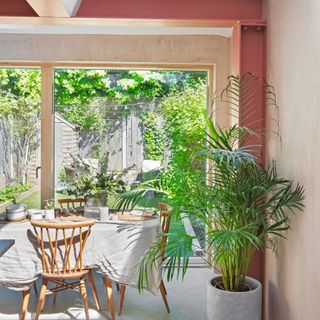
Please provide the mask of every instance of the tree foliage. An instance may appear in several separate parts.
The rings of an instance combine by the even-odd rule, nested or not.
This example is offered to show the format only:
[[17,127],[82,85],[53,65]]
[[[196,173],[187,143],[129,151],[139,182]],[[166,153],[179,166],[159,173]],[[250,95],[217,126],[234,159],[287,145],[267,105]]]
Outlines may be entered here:
[[[39,136],[40,96],[40,69],[0,69],[0,128],[3,141],[4,152],[6,164],[10,163],[13,158],[15,170],[13,177],[9,169],[5,170],[4,174],[7,180],[14,179],[25,180],[27,166],[31,153],[36,148],[39,143]],[[6,168],[7,164],[2,167]]]
[[164,126],[167,142],[168,166],[162,170],[161,174],[170,188],[171,197],[170,201],[174,202],[178,199],[183,199],[188,202],[188,198],[184,197],[186,188],[194,189],[196,180],[203,179],[205,172],[205,161],[197,159],[193,156],[205,142],[205,138],[206,124],[205,120],[206,108],[206,84],[202,82],[195,86],[187,85],[180,91],[173,91],[160,105],[161,113],[164,119]]
[[149,111],[142,113],[142,120],[141,122],[143,130],[144,150],[144,159],[149,160],[163,160],[164,156],[165,146],[165,134],[163,129],[159,123],[159,118],[157,113]]
[[[205,74],[201,72],[151,71],[127,70],[112,70],[58,69],[55,75],[55,103],[58,112],[69,121],[87,130],[92,130],[101,129],[103,125],[101,106],[105,106],[110,104],[119,106],[119,110],[123,111],[124,115],[130,114],[130,105],[135,108],[137,103],[151,101],[156,98],[165,96],[187,84],[193,86],[205,78]],[[122,107],[129,104],[129,108]]]

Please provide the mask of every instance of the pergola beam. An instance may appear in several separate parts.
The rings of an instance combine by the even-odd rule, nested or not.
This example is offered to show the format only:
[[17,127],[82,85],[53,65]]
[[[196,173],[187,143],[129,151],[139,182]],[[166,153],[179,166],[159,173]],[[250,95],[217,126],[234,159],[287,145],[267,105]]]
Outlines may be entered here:
[[[76,26],[99,26],[122,27],[143,27],[147,28],[158,27],[187,28],[223,28],[232,27],[236,24],[239,24],[249,26],[265,26],[266,22],[262,20],[241,19],[241,20],[228,19],[222,20],[213,20],[203,19],[199,20],[179,19],[180,20],[172,19],[144,19],[96,18],[84,18],[72,17],[71,19],[67,17],[12,17],[2,16],[0,19],[0,24],[17,25],[33,25],[31,26],[41,25]],[[30,1],[42,1],[40,0],[27,0]]]

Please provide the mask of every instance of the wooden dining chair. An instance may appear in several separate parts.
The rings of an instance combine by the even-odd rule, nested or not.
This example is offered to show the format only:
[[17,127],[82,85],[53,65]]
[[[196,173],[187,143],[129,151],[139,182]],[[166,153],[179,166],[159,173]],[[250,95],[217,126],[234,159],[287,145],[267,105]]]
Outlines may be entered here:
[[20,316],[20,320],[25,320],[26,315],[29,302],[30,298],[30,289],[25,289],[27,290],[22,291],[22,306]]
[[83,208],[87,201],[87,199],[85,198],[64,198],[62,199],[58,199],[57,201],[60,206],[61,209],[69,213],[79,213],[84,212],[84,208]]
[[[161,202],[159,203],[160,213],[160,217],[161,229],[162,233],[161,242],[164,244],[161,248],[161,253],[162,261],[166,260],[165,259],[165,251],[167,239],[168,238],[167,233],[169,232],[172,212],[173,212],[173,208],[168,205],[168,204]],[[166,308],[167,312],[170,313],[170,310],[167,299],[166,297],[167,293],[163,280],[161,279],[160,285],[159,287],[162,298]],[[119,316],[121,315],[122,311],[125,294],[126,289],[126,285],[122,284],[120,284],[120,295],[119,312]]]
[[[99,311],[101,310],[100,304],[92,272],[83,265],[83,257],[84,249],[92,227],[95,222],[94,220],[86,220],[74,222],[51,222],[36,220],[30,222],[34,228],[38,243],[38,248],[41,259],[43,272],[42,273],[42,284],[36,311],[35,320],[38,320],[40,313],[43,309],[47,295],[52,294],[69,289],[77,291],[81,293],[85,312],[86,319],[89,320],[89,315],[86,286],[86,280],[90,283],[96,304]],[[51,283],[55,286],[49,289],[49,283]]]

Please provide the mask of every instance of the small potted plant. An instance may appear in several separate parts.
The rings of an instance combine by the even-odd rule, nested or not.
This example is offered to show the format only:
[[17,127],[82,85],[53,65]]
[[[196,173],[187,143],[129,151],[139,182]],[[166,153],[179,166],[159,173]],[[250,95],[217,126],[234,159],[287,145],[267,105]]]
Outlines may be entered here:
[[44,210],[44,215],[45,219],[50,220],[54,219],[55,215],[54,214],[54,200],[52,199],[48,200],[46,200],[45,203],[44,208],[45,212]]

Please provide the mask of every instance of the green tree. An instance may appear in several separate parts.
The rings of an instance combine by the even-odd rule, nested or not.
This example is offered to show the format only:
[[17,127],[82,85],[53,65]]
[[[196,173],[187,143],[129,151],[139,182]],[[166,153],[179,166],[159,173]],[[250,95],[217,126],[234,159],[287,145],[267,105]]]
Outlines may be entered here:
[[109,80],[107,77],[107,71],[103,70],[65,69],[58,69],[55,73],[55,104],[58,106],[77,106],[90,105],[94,98],[106,96],[110,88]]
[[4,154],[6,157],[6,163],[14,163],[15,172],[10,172],[10,168],[4,169],[4,174],[8,180],[15,178],[25,183],[27,166],[30,156],[39,143],[39,127],[40,105],[40,69],[0,69],[0,129],[3,140]]
[[[164,119],[164,126],[167,137],[169,147],[171,154],[170,163],[174,163],[182,167],[190,167],[190,151],[194,151],[200,147],[203,142],[206,125],[205,119],[206,109],[206,84],[202,82],[195,86],[187,85],[181,90],[176,90],[172,92],[160,103],[159,108]],[[197,168],[197,163],[193,161],[193,168]]]

